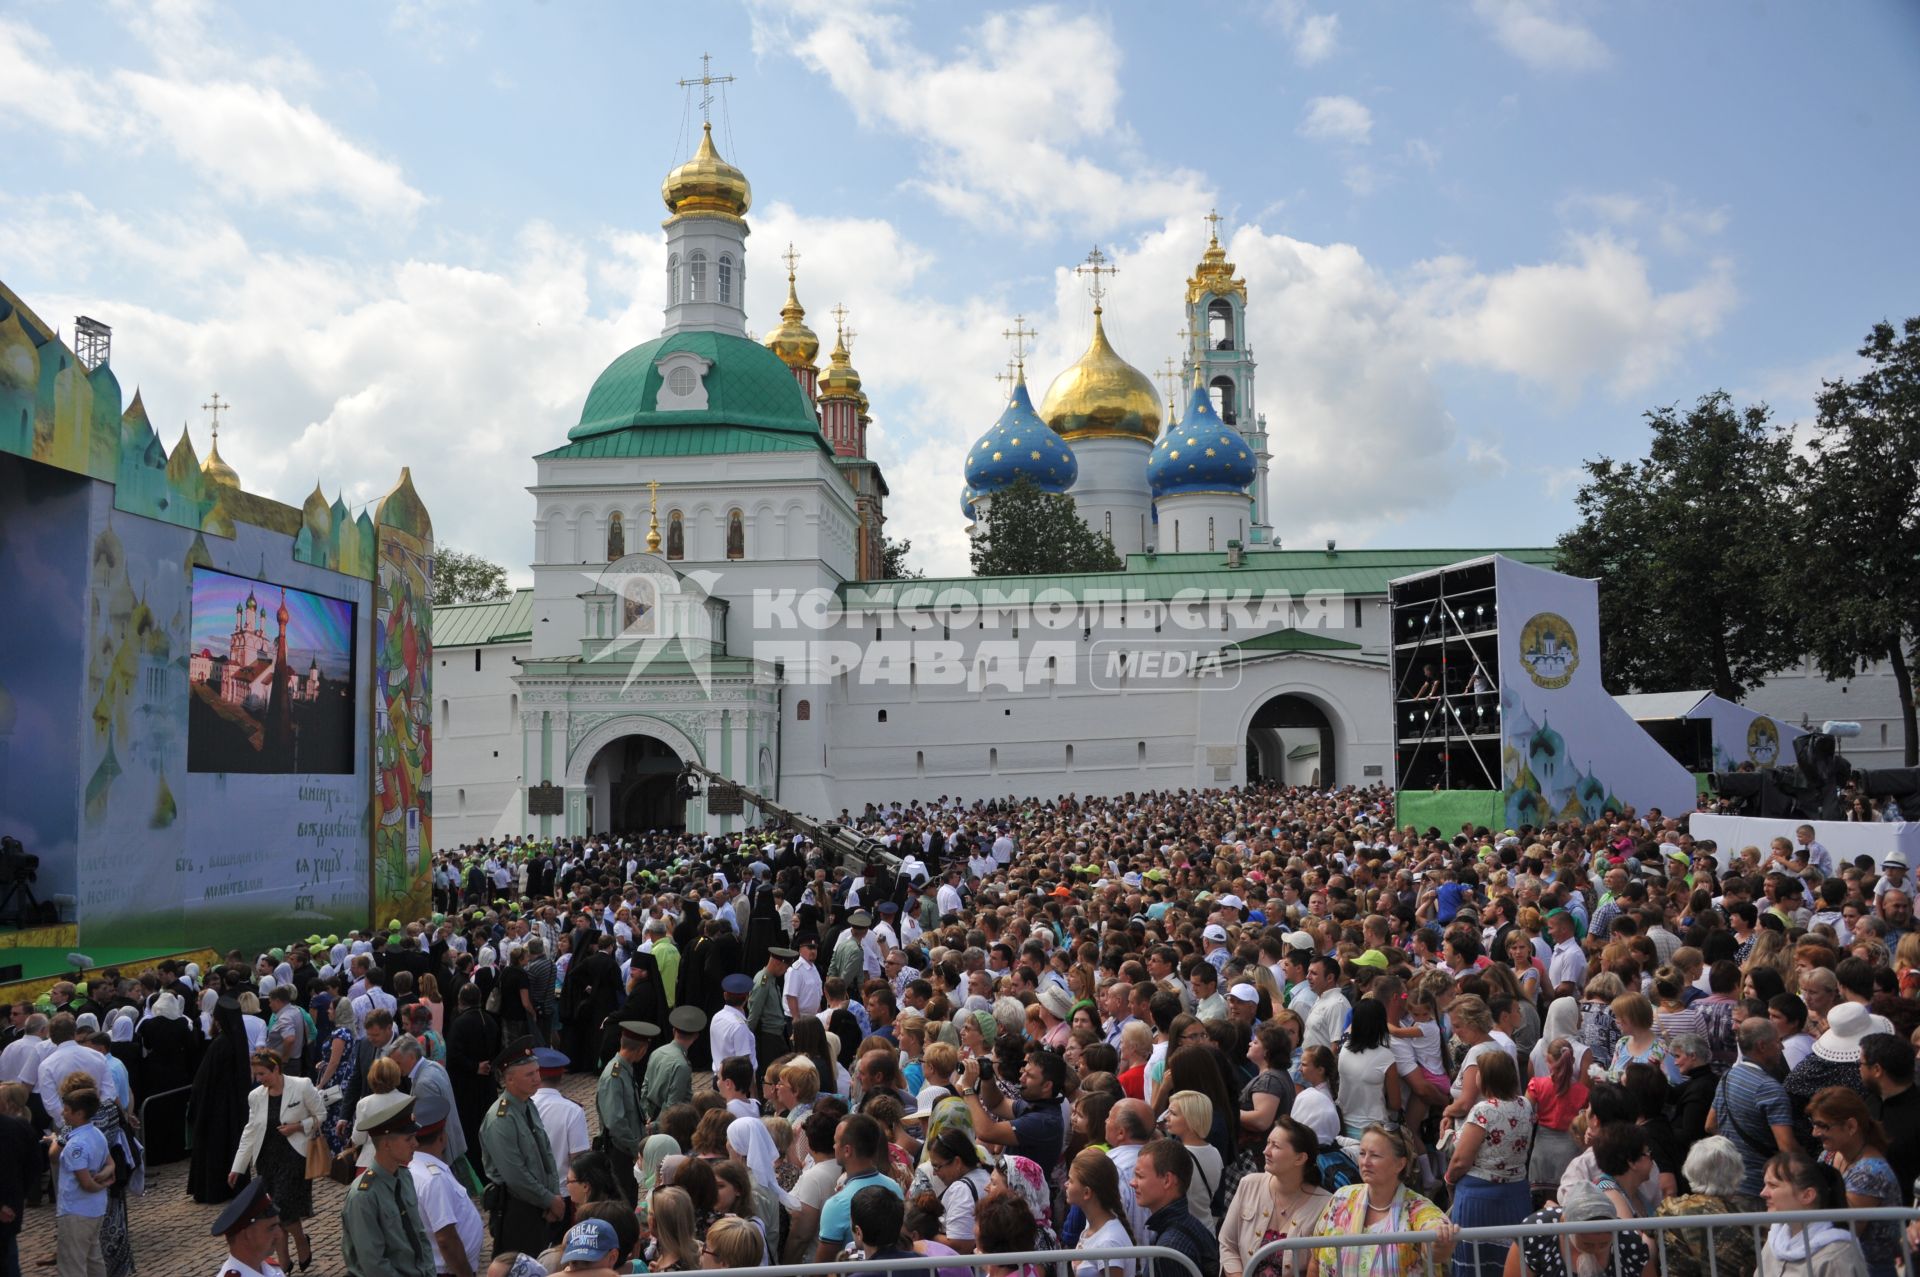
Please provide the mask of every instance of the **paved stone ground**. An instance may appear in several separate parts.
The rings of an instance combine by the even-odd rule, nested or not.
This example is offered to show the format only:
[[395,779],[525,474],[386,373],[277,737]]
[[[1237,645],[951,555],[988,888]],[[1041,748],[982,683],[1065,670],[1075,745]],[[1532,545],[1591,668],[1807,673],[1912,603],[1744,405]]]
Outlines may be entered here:
[[[130,1228],[137,1271],[150,1277],[217,1277],[227,1253],[223,1240],[208,1234],[222,1207],[194,1203],[186,1190],[188,1160],[148,1169],[145,1193],[130,1204]],[[314,1245],[312,1266],[306,1277],[340,1277],[345,1273],[339,1245],[339,1218],[346,1189],[329,1179],[314,1181],[314,1215],[306,1224]],[[53,1273],[54,1213],[50,1205],[29,1210],[20,1239],[21,1264],[25,1273]],[[569,1073],[562,1083],[563,1092],[586,1109],[590,1132],[597,1134],[598,1126],[594,1105],[594,1076]],[[696,1076],[696,1091],[712,1085],[708,1073]],[[49,1261],[44,1269],[35,1267],[41,1259]]]

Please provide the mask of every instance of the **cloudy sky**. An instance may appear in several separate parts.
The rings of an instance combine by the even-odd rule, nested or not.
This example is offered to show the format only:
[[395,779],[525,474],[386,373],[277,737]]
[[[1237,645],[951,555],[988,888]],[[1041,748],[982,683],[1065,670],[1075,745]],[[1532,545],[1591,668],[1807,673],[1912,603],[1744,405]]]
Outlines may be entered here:
[[699,114],[675,80],[699,73],[701,51],[734,76],[715,112],[723,151],[754,183],[748,323],[775,325],[785,244],[800,251],[801,297],[830,342],[832,305],[848,307],[875,421],[870,441],[892,484],[889,527],[927,571],[964,570],[959,461],[998,411],[1006,329],[1018,312],[1041,332],[1029,365],[1036,392],[1085,346],[1091,304],[1070,269],[1097,242],[1117,261],[1107,325],[1121,354],[1148,372],[1178,352],[1183,280],[1201,251],[1210,207],[1250,290],[1249,326],[1274,453],[1271,501],[1285,543],[1464,545],[1545,543],[1568,525],[1582,458],[1641,450],[1644,410],[1722,387],[1803,420],[1820,377],[1846,372],[1870,323],[1920,312],[1919,174],[1910,143],[1920,119],[1920,9],[1904,0],[1655,4],[1632,0],[1267,0],[1014,7],[808,0],[682,5],[580,0],[252,6],[71,2],[0,6],[0,276],[52,322],[87,312],[115,326],[115,369],[171,443],[216,390],[234,405],[220,447],[250,487],[297,504],[316,482],[359,506],[411,464],[441,538],[527,572],[534,453],[562,442],[600,368],[659,329],[664,275],[659,180],[694,144]]

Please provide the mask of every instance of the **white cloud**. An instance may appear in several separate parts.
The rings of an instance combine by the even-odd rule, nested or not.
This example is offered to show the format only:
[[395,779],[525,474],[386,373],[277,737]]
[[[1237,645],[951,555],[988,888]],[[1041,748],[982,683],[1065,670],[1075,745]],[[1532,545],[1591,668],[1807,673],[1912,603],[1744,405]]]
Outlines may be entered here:
[[1269,17],[1280,26],[1292,45],[1295,61],[1302,66],[1313,66],[1325,60],[1335,52],[1338,43],[1339,21],[1337,14],[1314,12],[1300,0],[1274,0],[1269,9]]
[[874,6],[809,0],[791,7],[755,6],[756,51],[789,50],[841,94],[863,126],[895,132],[924,144],[923,174],[913,185],[949,212],[968,221],[1039,234],[1060,218],[1097,232],[1138,218],[1155,219],[1205,200],[1199,174],[1137,161],[1120,168],[1089,158],[1083,147],[1125,151],[1129,135],[1118,115],[1124,54],[1108,25],[1089,15],[1069,16],[1045,7],[988,15],[973,33],[971,42],[942,61],[911,44],[903,17]]
[[1370,110],[1354,98],[1341,95],[1315,97],[1308,102],[1304,118],[1298,129],[1300,135],[1311,140],[1360,145],[1370,142],[1373,120]]
[[369,218],[411,220],[426,201],[396,165],[352,141],[311,108],[290,101],[278,85],[312,77],[302,59],[265,54],[250,61],[206,38],[196,5],[172,2],[153,9],[126,9],[129,26],[160,69],[158,73],[121,70],[103,78],[57,61],[52,45],[35,30],[17,22],[0,22],[0,109],[0,120],[32,124],[91,143],[110,141],[134,150],[161,141],[220,197],[236,194],[249,202],[290,206],[304,217],[316,216],[315,200],[338,199]]
[[1600,69],[1610,63],[1610,51],[1597,35],[1576,19],[1565,15],[1560,0],[1474,0],[1473,11],[1489,28],[1500,45],[1535,70],[1581,71]]
[[1720,236],[1732,218],[1727,208],[1700,208],[1685,200],[1671,184],[1662,184],[1650,198],[1623,193],[1579,193],[1562,200],[1557,208],[1562,218],[1571,220],[1585,214],[1601,224],[1624,228],[1649,228],[1662,248],[1677,255],[1693,250],[1699,241]]

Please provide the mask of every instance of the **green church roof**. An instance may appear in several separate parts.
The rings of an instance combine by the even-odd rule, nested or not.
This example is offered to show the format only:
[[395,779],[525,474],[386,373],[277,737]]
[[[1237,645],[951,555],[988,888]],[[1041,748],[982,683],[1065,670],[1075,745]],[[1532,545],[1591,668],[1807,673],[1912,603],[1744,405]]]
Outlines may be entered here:
[[1225,650],[1298,652],[1307,651],[1332,652],[1361,650],[1360,644],[1296,628],[1284,628],[1226,645]]
[[626,429],[577,440],[540,454],[536,459],[600,459],[611,458],[707,456],[741,453],[813,451],[815,446],[810,440],[784,431],[715,425],[657,425],[634,429]]
[[[589,392],[579,422],[567,436],[575,443],[631,429],[649,430],[702,426],[733,426],[805,437],[826,453],[831,451],[820,433],[818,421],[791,371],[778,357],[757,342],[724,333],[698,331],[673,334],[642,343],[616,358],[600,375]],[[656,406],[662,378],[655,364],[664,356],[681,350],[711,361],[704,380],[709,406],[702,410],[661,411]],[[736,446],[732,451],[771,450]]]

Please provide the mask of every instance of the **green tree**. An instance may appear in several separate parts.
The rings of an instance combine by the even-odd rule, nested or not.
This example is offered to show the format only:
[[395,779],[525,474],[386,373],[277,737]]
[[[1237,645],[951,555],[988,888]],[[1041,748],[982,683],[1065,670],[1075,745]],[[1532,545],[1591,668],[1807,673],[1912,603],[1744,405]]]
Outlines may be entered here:
[[911,539],[897,541],[883,536],[882,579],[919,579],[923,574],[909,566],[908,557],[911,550]]
[[973,538],[970,558],[975,575],[986,576],[1117,571],[1124,566],[1109,537],[1090,528],[1078,513],[1071,497],[1046,493],[1024,478],[990,497],[990,534]]
[[1771,424],[1764,404],[1738,409],[1724,390],[1705,395],[1684,414],[1674,405],[1646,413],[1653,435],[1646,459],[1631,463],[1601,457],[1584,463],[1588,478],[1576,499],[1581,521],[1559,540],[1557,565],[1564,573],[1599,578],[1601,639],[1606,680],[1615,691],[1673,691],[1706,688],[1731,701],[1806,653],[1796,626],[1799,611],[1769,585],[1783,572],[1783,530],[1790,519],[1791,435]]
[[444,545],[436,545],[433,572],[433,604],[437,606],[494,600],[507,597],[509,593],[505,568],[475,555]]
[[1911,317],[1898,330],[1887,322],[1876,323],[1859,352],[1871,365],[1858,379],[1825,381],[1817,401],[1816,433],[1805,456],[1795,459],[1795,478],[1800,490],[1799,533],[1789,591],[1802,613],[1809,649],[1827,678],[1849,678],[1882,659],[1888,662],[1896,681],[1903,721],[1905,765],[1920,764],[1912,670],[1920,655],[1920,317]]

